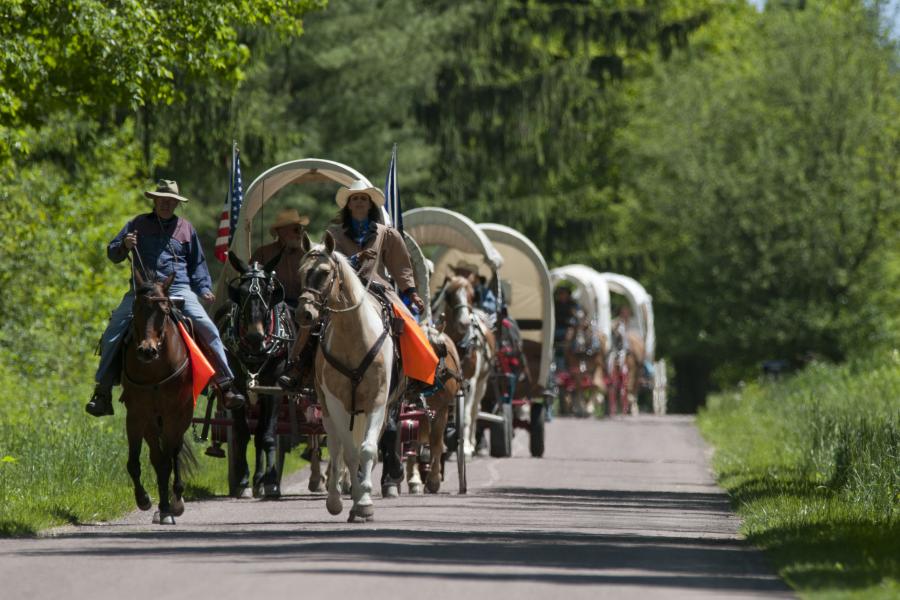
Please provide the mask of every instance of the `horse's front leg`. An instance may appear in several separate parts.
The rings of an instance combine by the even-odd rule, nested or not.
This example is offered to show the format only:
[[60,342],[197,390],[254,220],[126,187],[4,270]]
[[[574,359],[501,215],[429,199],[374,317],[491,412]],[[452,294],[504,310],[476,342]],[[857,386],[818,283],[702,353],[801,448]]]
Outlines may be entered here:
[[234,456],[230,457],[234,470],[233,479],[230,484],[229,494],[233,497],[250,498],[250,471],[246,456],[251,435],[247,418],[246,407],[231,410],[232,416],[234,439]]
[[315,493],[320,493],[326,491],[325,483],[322,470],[322,452],[320,438],[321,436],[311,434],[308,438],[308,442],[310,458],[310,478],[308,484],[308,491]]
[[276,404],[279,400],[272,396],[266,395],[259,398],[260,413],[255,437],[256,455],[256,470],[254,476],[254,488],[258,495],[263,496],[268,499],[275,499],[280,497],[279,481],[276,456],[276,431],[278,411]]
[[438,493],[443,476],[442,469],[443,464],[442,457],[445,450],[444,445],[444,434],[449,417],[450,405],[456,394],[450,394],[446,388],[440,395],[440,400],[447,400],[435,410],[434,418],[430,424],[429,439],[430,453],[430,468],[425,485],[427,491],[431,493]]
[[172,504],[172,514],[177,517],[183,515],[185,508],[183,497],[185,487],[181,473],[181,467],[182,453],[184,449],[183,436],[178,442],[174,451],[173,464],[173,472],[174,476],[173,483],[173,494],[174,498]]
[[150,452],[150,456],[157,478],[159,498],[158,510],[153,520],[162,525],[175,524],[169,497],[169,482],[173,465],[173,453],[171,448],[161,436],[161,432],[156,431],[146,437]]
[[141,469],[140,458],[143,441],[141,429],[138,420],[132,411],[128,411],[126,418],[126,429],[128,441],[128,453],[127,470],[133,482],[135,502],[139,509],[144,511],[149,510],[152,506],[152,501],[141,482]]
[[336,429],[334,423],[329,416],[323,414],[323,424],[328,435],[328,446],[330,457],[328,468],[327,486],[328,496],[326,502],[326,507],[329,513],[333,515],[339,515],[342,511],[342,505],[340,485],[343,447],[342,440]]
[[[358,465],[350,465],[353,484],[351,493],[355,504],[351,513],[351,521],[362,522],[374,520],[374,507],[371,495],[372,489],[372,472],[377,455],[379,438],[385,419],[387,399],[385,397],[380,404],[376,403],[374,410],[366,416],[363,439],[358,452]],[[386,388],[383,393],[387,394]],[[355,472],[357,476],[353,477]]]

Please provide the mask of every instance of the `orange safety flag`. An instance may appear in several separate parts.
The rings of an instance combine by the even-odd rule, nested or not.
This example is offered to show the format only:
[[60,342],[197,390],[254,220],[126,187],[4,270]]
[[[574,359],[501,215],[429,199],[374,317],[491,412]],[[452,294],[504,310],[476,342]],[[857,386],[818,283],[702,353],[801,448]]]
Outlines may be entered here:
[[409,313],[394,304],[393,308],[395,315],[403,319],[404,323],[404,328],[399,340],[404,373],[409,377],[429,384],[433,384],[436,370],[439,360],[421,328]]
[[183,324],[179,320],[178,327],[183,340],[188,349],[190,357],[192,375],[193,395],[194,406],[196,407],[197,398],[215,373],[215,371],[205,356],[188,333]]

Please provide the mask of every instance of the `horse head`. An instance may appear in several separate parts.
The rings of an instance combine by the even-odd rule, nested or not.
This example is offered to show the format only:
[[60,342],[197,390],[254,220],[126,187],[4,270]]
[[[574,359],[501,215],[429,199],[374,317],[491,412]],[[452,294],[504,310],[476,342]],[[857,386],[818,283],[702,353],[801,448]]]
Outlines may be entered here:
[[298,269],[301,287],[296,314],[296,319],[301,327],[310,327],[323,316],[326,311],[327,304],[332,295],[337,293],[335,284],[339,277],[340,265],[334,253],[335,247],[335,241],[332,235],[327,231],[324,237],[324,243],[319,246],[313,247],[309,236],[304,231],[301,241],[301,246],[304,252]]
[[165,341],[166,327],[166,322],[172,311],[172,303],[168,295],[168,291],[175,277],[174,273],[168,276],[164,281],[152,280],[145,280],[141,275],[139,270],[135,270],[135,299],[133,309],[133,320],[132,324],[137,344],[136,353],[139,360],[146,363],[156,360],[160,355],[160,351]]
[[252,352],[258,353],[265,350],[264,345],[267,338],[267,333],[275,327],[275,307],[284,300],[284,289],[275,276],[274,270],[281,256],[275,256],[264,265],[254,261],[249,265],[229,250],[228,257],[230,263],[239,274],[238,278],[229,284],[229,299],[238,306],[238,319],[237,327],[239,340]]
[[454,276],[448,280],[445,290],[445,308],[443,318],[447,334],[454,342],[458,343],[467,337],[473,325],[474,314],[473,310],[474,298],[474,290],[469,280],[461,276]]

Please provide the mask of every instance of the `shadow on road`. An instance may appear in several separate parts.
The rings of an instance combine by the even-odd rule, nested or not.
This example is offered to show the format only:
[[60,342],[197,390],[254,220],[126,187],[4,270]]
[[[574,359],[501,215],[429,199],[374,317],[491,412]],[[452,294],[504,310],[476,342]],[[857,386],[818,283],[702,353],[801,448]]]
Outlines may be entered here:
[[[662,532],[626,533],[577,532],[579,522],[586,529],[601,527],[613,508],[684,513],[728,513],[728,503],[725,495],[700,493],[521,488],[495,488],[459,504],[450,497],[434,504],[440,507],[440,520],[455,516],[455,521],[428,520],[429,530],[412,530],[387,521],[369,526],[335,528],[335,521],[319,521],[323,530],[311,530],[317,523],[270,523],[262,530],[223,530],[93,531],[68,535],[65,539],[84,538],[77,547],[31,549],[17,554],[65,556],[170,557],[215,563],[256,562],[268,573],[318,574],[484,581],[525,581],[577,585],[609,584],[733,591],[785,591],[784,585],[769,570],[759,554],[747,551],[745,542],[709,536],[678,536],[683,530],[673,526],[671,535]],[[467,521],[466,509],[473,509],[472,500],[477,499],[478,510],[500,511],[531,508],[536,520],[546,511],[557,509],[553,516],[566,522],[568,529],[530,527],[519,518],[512,527],[507,519],[499,519],[496,525]],[[353,562],[366,566],[362,569],[346,567]]]

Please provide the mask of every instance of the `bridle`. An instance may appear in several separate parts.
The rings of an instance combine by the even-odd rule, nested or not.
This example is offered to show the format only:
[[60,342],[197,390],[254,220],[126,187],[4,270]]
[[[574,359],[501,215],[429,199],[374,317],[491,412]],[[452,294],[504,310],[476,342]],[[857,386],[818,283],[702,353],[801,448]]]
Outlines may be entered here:
[[[234,335],[241,347],[246,348],[242,331],[244,323],[244,316],[250,307],[253,300],[257,300],[262,305],[263,319],[263,326],[266,333],[266,340],[263,344],[263,353],[268,354],[275,342],[289,340],[276,332],[276,306],[273,301],[277,285],[280,285],[272,275],[267,275],[263,269],[253,269],[232,280],[229,284],[229,288],[237,292],[240,302],[236,303],[238,307],[238,316],[234,321]],[[246,297],[242,294],[242,285],[235,285],[236,280],[241,284],[249,280]],[[266,282],[264,295],[263,293],[262,281]]]
[[316,309],[319,314],[321,319],[329,312],[333,311],[338,312],[345,312],[328,307],[328,302],[332,294],[336,281],[340,292],[342,288],[342,280],[339,275],[340,270],[336,260],[330,254],[323,252],[314,250],[307,253],[307,258],[314,258],[321,257],[327,260],[331,268],[328,280],[322,288],[318,288],[304,286],[298,298],[298,303],[310,304]]
[[[165,343],[167,330],[166,321],[171,318],[172,300],[169,296],[144,296],[144,294],[156,291],[151,289],[141,293],[135,292],[135,303],[140,295],[152,304],[159,304],[169,309],[163,311],[163,325],[157,347],[157,351],[161,350]],[[140,383],[133,380],[128,374],[125,368],[124,352],[123,357],[122,373],[124,378],[130,385],[138,388],[151,389],[155,390],[175,379],[182,374],[190,363],[190,357],[187,355],[181,365],[172,373],[160,381],[151,383]],[[138,340],[137,321],[133,319],[132,324],[135,334],[135,339]]]

